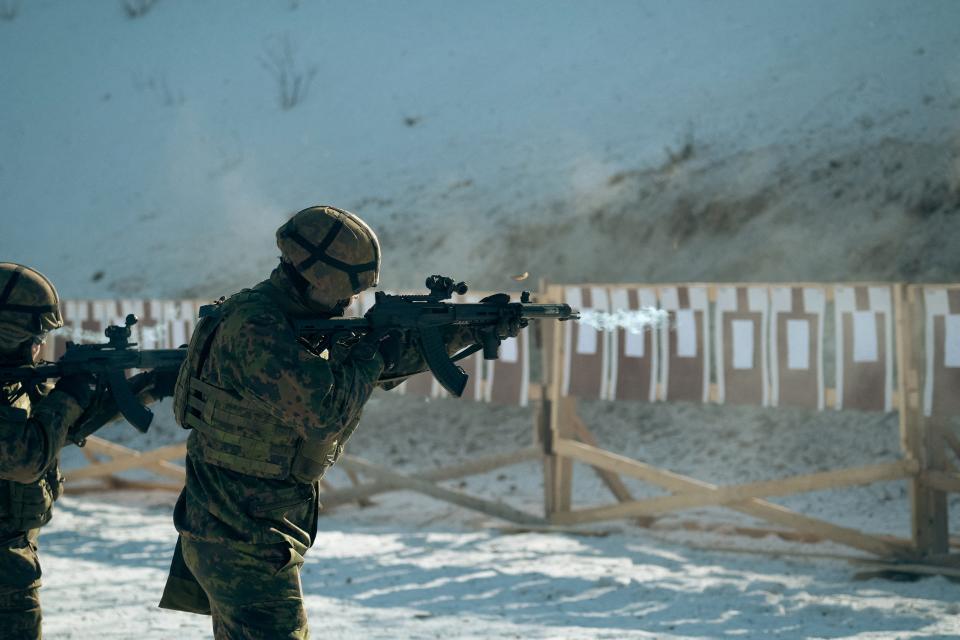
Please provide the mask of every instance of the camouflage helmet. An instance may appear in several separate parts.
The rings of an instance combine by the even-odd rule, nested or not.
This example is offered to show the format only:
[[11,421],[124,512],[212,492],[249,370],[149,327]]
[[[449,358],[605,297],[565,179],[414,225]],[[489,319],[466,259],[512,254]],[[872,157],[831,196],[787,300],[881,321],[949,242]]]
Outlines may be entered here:
[[276,235],[283,265],[297,287],[304,294],[308,285],[316,288],[316,293],[332,306],[339,301],[348,300],[354,295],[378,284],[381,259],[379,240],[373,230],[355,214],[330,206],[315,206],[300,211],[278,229]]
[[14,263],[2,262],[0,266],[0,346],[10,348],[63,326],[63,321],[59,307],[59,299],[57,291],[51,282],[39,272],[28,267]]

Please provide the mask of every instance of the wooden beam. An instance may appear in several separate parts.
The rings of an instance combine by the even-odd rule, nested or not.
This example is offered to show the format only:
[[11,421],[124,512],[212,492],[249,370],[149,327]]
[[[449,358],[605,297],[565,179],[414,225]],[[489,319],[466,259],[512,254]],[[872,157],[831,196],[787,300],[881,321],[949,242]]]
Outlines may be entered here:
[[502,503],[482,499],[465,493],[444,488],[427,481],[393,472],[356,457],[345,457],[338,463],[343,466],[393,485],[398,488],[416,491],[435,498],[500,519],[519,524],[532,525],[542,525],[547,524],[546,520],[519,510]]
[[[349,469],[345,469],[345,472],[352,485],[355,487],[361,486],[361,482],[358,477],[356,473]],[[367,507],[373,504],[367,497],[362,497],[357,499],[358,506],[363,507]]]
[[[752,516],[809,533],[881,556],[903,557],[910,551],[898,544],[848,528],[839,526],[794,512],[775,504],[757,499],[752,499],[729,505],[732,509]],[[635,477],[674,492],[716,489],[714,485],[672,472],[656,468],[620,455],[607,452],[585,444],[571,441],[563,441],[555,445],[566,454],[594,466],[602,467],[614,472]]]
[[[922,472],[943,471],[945,457],[942,444],[934,435],[937,431],[923,415],[920,399],[921,373],[925,368],[924,329],[925,323],[922,295],[923,288],[919,285],[896,285],[895,312],[897,326],[898,382],[903,401],[900,412],[901,444],[906,457],[920,461]],[[911,509],[911,527],[915,550],[921,555],[942,554],[949,549],[949,533],[946,510],[946,494],[924,483],[922,473],[909,482]]]
[[110,477],[109,481],[113,489],[124,490],[155,490],[179,492],[183,489],[183,483],[172,483],[147,481],[129,480],[122,478]]
[[920,575],[940,575],[955,578],[960,578],[960,568],[947,567],[927,564],[911,563],[893,563],[871,562],[861,562],[864,566],[877,571],[883,572],[902,573]]
[[[618,475],[601,468],[592,467],[597,474],[613,495],[620,502],[625,502],[632,501],[633,497],[629,490]],[[579,415],[574,414],[571,418],[573,429],[573,435],[579,440],[584,443],[594,447],[598,447],[598,442],[593,434],[585,424]],[[653,519],[648,519],[650,523]]]
[[958,460],[960,460],[960,440],[953,432],[949,425],[945,425],[940,431],[942,436]]
[[730,523],[695,520],[668,521],[658,520],[651,528],[652,532],[688,531],[705,532],[719,535],[757,538],[776,537],[786,541],[808,544],[816,544],[824,542],[823,538],[817,535],[797,531],[789,529],[735,525]]
[[[551,445],[556,439],[570,436],[571,427],[567,418],[575,409],[574,399],[562,397],[562,387],[566,347],[566,325],[551,322],[547,335],[551,338],[543,350],[544,358],[544,371],[548,374],[545,389],[547,393],[543,403],[544,411],[541,428],[544,451],[544,510],[547,517],[554,512],[570,510],[572,498],[572,462],[557,455]],[[553,298],[559,301],[563,299],[563,289],[559,287],[551,287],[549,291]]]
[[558,514],[556,521],[563,524],[571,524],[644,515],[658,515],[680,510],[716,506],[723,506],[755,498],[781,496],[812,491],[868,484],[885,480],[894,480],[913,475],[919,465],[914,461],[898,461],[855,468],[824,472],[781,479],[679,493],[672,495]]
[[955,578],[960,576],[960,568],[933,564],[901,563],[893,563],[879,562],[870,558],[840,554],[809,552],[800,552],[792,550],[757,549],[719,545],[700,545],[681,542],[684,546],[700,551],[713,552],[723,552],[769,556],[774,557],[796,557],[800,558],[838,560],[858,565],[878,571],[922,575],[942,575]]
[[[97,459],[96,454],[105,455],[112,458],[130,455],[138,451],[95,436],[89,436],[86,440],[86,445],[81,449],[88,460],[95,464],[99,464],[103,462]],[[156,461],[146,465],[144,467],[157,474],[183,482],[185,478],[185,471],[183,467],[166,461]]]
[[154,463],[172,458],[183,457],[186,453],[186,443],[180,443],[144,452],[140,452],[132,450],[126,455],[116,457],[109,461],[73,470],[66,474],[66,481],[101,477],[136,468],[150,468]]
[[[633,497],[631,493],[619,476],[606,470],[595,467],[591,467],[615,498],[621,503],[632,501]],[[597,447],[598,443],[595,437],[577,413],[572,416],[574,436],[582,442]],[[656,521],[656,517],[646,516],[639,516],[634,519],[634,524],[643,527],[649,527]]]
[[926,471],[921,476],[922,482],[927,486],[943,492],[951,492],[960,493],[960,473],[952,473],[936,471]]
[[66,492],[73,495],[78,495],[116,490],[157,490],[179,492],[183,487],[183,483],[171,483],[127,480],[112,476],[101,479],[103,483],[91,484],[82,483],[65,486]]
[[[484,473],[499,468],[541,458],[542,454],[538,447],[531,446],[514,452],[490,456],[464,464],[413,474],[410,478],[430,482],[439,482]],[[392,483],[381,480],[344,489],[336,489],[324,494],[320,499],[326,509],[363,499],[378,494],[403,489]],[[345,455],[342,460],[354,459],[349,455]]]
[[[572,505],[573,467],[573,461],[563,456],[554,447],[554,454],[548,460],[548,464],[554,465],[553,476],[554,480],[553,489],[553,504],[556,511],[569,511]],[[572,417],[576,415],[576,398],[569,396],[555,398],[551,404],[556,410],[552,415],[555,419],[550,425],[554,442],[571,438],[573,434]]]

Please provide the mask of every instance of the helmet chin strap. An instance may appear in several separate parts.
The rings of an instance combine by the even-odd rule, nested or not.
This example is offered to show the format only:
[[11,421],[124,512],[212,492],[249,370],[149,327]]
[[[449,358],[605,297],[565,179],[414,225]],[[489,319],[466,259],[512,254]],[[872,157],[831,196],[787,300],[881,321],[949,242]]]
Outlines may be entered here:
[[[286,261],[281,259],[280,264],[283,272],[306,304],[320,305],[320,303],[311,298],[310,293],[311,285],[297,270],[293,265]],[[344,310],[350,305],[350,299],[341,299],[336,302],[332,308],[328,307],[328,312],[333,316],[338,316],[343,315]]]

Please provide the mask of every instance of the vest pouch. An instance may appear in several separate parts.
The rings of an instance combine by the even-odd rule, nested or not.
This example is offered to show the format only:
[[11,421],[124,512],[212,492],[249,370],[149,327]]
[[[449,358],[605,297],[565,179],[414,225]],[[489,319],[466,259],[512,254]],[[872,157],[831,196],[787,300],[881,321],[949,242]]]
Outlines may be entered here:
[[191,382],[199,375],[222,317],[218,315],[206,317],[201,319],[191,337],[186,359],[179,369],[174,392],[174,415],[177,422],[182,428],[188,429],[192,426],[188,424],[187,415],[190,410],[190,398],[198,393],[196,389],[192,388]]
[[184,425],[195,430],[197,447],[190,450],[205,462],[243,474],[266,479],[287,479],[290,475],[291,465],[299,446],[299,437],[296,431],[268,412],[260,402],[242,398],[197,378],[193,378],[189,381],[192,396],[187,399]]
[[255,494],[248,500],[246,511],[252,517],[282,520],[288,511],[295,511],[304,504],[315,499],[316,495],[313,486],[308,484],[297,484],[286,488]]
[[34,483],[24,484],[13,482],[9,482],[9,513],[7,517],[7,521],[12,529],[19,531],[25,531],[41,527],[51,519],[53,503],[55,499],[54,491],[46,477]]
[[294,458],[291,468],[291,474],[293,478],[302,483],[312,483],[322,478],[328,468],[332,466],[343,453],[343,444],[338,433],[334,437],[316,441],[303,440]]
[[54,502],[60,498],[63,493],[64,485],[64,477],[59,466],[59,462],[50,469],[46,475],[46,479],[49,485],[52,499]]

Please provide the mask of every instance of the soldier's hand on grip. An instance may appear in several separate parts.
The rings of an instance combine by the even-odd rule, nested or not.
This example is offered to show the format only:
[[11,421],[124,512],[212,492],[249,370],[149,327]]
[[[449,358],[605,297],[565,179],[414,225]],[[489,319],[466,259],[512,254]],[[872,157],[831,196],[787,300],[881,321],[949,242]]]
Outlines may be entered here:
[[178,374],[178,370],[156,370],[151,373],[153,380],[151,391],[151,395],[158,400],[164,398],[173,396]]
[[89,408],[95,399],[97,390],[97,379],[94,375],[87,373],[79,373],[60,378],[55,387],[55,390],[63,392],[71,396],[81,407],[85,409]]
[[401,356],[403,345],[403,335],[399,330],[393,329],[372,332],[365,335],[354,349],[360,348],[362,358],[363,349],[367,349],[375,351],[380,355],[383,361],[385,370],[390,371],[395,367]]

